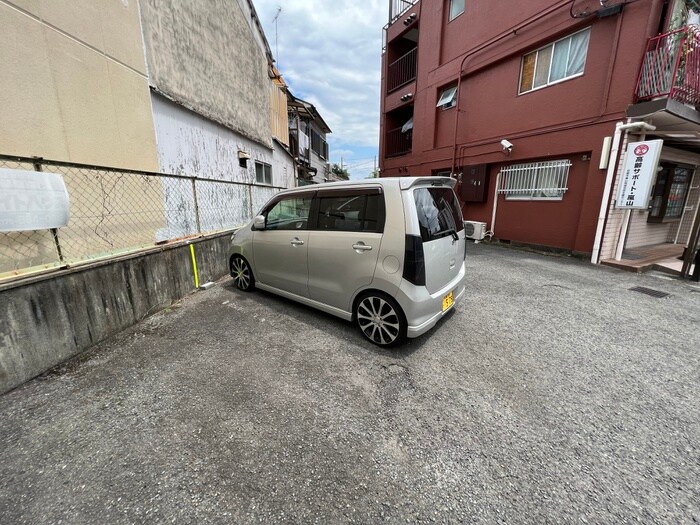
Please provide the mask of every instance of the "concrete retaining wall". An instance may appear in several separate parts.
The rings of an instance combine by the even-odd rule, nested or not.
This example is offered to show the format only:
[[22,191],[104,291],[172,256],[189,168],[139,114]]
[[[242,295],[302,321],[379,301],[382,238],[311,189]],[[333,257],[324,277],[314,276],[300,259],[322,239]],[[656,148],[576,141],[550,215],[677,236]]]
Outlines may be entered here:
[[[64,270],[4,286],[0,291],[0,394],[10,390],[176,301],[195,290],[189,243],[179,243],[84,267]],[[191,240],[196,256],[200,283],[218,279],[228,273],[226,256],[229,245],[230,232]]]

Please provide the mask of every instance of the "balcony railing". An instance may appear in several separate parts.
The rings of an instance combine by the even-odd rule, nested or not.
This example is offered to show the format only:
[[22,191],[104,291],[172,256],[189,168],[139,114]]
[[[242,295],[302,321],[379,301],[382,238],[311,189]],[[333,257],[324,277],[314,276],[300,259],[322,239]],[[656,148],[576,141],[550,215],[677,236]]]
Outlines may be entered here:
[[389,21],[389,25],[415,4],[419,0],[389,0],[390,8]]
[[390,157],[403,155],[411,152],[412,146],[412,129],[402,133],[402,127],[388,130],[386,135],[385,150],[385,156]]
[[637,102],[651,100],[665,97],[686,104],[694,106],[700,106],[700,28],[693,26],[689,26],[651,38],[648,42],[637,84],[635,98]]
[[390,92],[409,82],[413,81],[416,77],[417,51],[417,47],[416,47],[392,63],[388,66],[387,89]]

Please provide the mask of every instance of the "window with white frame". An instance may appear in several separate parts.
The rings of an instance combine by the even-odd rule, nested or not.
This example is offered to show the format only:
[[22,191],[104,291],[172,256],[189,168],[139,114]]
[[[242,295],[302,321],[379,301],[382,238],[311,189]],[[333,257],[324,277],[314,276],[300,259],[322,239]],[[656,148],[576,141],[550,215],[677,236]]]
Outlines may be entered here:
[[464,12],[465,8],[465,0],[449,0],[449,22]]
[[271,165],[261,162],[257,161],[255,162],[256,178],[256,182],[260,184],[272,185],[272,169]]
[[590,35],[590,27],[583,30],[561,39],[523,56],[522,60],[519,93],[521,94],[547,86],[561,81],[583,75]]
[[457,105],[457,86],[455,85],[450,87],[449,87],[442,90],[436,106],[437,107],[443,110],[451,108]]
[[567,188],[569,170],[572,164],[568,159],[515,164],[502,168],[500,172],[501,182],[498,193],[504,194],[506,199],[525,200],[561,200]]

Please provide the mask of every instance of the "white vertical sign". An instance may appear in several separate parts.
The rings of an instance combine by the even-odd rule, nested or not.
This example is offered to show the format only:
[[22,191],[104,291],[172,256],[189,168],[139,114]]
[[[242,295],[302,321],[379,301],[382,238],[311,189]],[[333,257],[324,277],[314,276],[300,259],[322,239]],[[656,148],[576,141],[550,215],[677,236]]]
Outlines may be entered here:
[[641,142],[635,142],[628,145],[625,161],[618,190],[616,209],[648,209],[651,188],[654,182],[664,140],[653,140]]

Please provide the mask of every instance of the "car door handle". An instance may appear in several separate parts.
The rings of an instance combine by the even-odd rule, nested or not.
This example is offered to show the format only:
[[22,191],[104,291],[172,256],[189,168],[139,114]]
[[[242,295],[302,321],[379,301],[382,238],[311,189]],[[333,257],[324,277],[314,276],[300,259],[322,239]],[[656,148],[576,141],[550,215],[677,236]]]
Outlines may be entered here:
[[291,244],[293,246],[299,246],[304,245],[304,241],[300,240],[301,239],[294,237],[296,238],[292,239]]
[[353,244],[352,247],[355,250],[359,252],[369,251],[372,250],[372,246],[368,245],[366,245],[362,242],[358,242],[360,243]]

